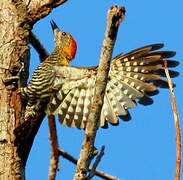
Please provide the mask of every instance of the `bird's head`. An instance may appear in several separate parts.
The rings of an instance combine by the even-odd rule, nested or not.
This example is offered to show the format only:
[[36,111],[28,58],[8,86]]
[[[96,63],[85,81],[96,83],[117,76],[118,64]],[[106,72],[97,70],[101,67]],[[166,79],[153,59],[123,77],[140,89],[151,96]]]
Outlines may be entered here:
[[63,56],[69,61],[71,61],[75,56],[77,48],[77,45],[75,39],[67,32],[60,30],[54,21],[51,21],[52,31],[53,29],[54,35],[55,51],[55,52],[59,54],[57,55]]

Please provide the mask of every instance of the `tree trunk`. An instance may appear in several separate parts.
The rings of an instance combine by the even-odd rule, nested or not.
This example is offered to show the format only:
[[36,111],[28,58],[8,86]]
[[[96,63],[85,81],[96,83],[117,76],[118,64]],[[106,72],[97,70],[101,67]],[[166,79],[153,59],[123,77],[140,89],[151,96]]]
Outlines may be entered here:
[[29,57],[29,51],[28,40],[30,31],[35,22],[49,14],[52,10],[54,8],[62,4],[68,0],[0,0],[0,179],[7,180],[12,180],[25,179],[25,167],[28,156],[35,136],[39,128],[44,116],[42,112],[28,122],[24,121],[24,111],[25,107],[22,103],[20,94],[19,93],[19,88],[25,86],[28,77]]
[[[29,60],[29,48],[27,44],[28,29],[29,27],[22,23],[25,21],[22,17],[26,18],[24,11],[17,11],[16,5],[9,1],[1,0],[0,3],[0,42],[0,101],[1,99],[0,108],[0,179],[8,180],[19,179],[23,179],[24,176],[25,162],[23,162],[22,154],[18,150],[18,146],[15,145],[15,137],[14,132],[15,128],[19,126],[23,121],[23,115],[24,109],[21,102],[20,96],[18,92],[18,87],[23,85],[26,80],[27,72],[26,72]],[[21,73],[21,80],[17,79],[19,72]],[[20,72],[22,64],[24,65],[23,71]]]

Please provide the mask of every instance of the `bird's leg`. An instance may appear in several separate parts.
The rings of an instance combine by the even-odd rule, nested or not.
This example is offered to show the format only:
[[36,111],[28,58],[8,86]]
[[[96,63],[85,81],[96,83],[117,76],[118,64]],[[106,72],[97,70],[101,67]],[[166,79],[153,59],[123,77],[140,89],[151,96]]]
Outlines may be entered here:
[[42,106],[43,102],[42,104],[40,101],[37,101],[36,104],[30,104],[28,103],[26,107],[25,114],[25,120],[27,120],[32,117],[32,118],[36,116],[37,112],[39,111]]

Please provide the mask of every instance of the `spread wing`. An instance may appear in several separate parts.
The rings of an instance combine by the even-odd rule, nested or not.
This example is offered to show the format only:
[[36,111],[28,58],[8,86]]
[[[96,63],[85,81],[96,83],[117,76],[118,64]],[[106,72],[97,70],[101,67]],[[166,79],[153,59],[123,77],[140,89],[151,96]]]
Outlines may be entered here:
[[[158,87],[167,88],[168,86],[167,82],[161,78],[165,76],[164,69],[164,61],[166,60],[168,67],[174,67],[180,64],[176,61],[165,59],[175,56],[175,52],[171,51],[154,51],[163,47],[163,44],[154,44],[137,49],[126,54],[120,54],[112,60],[105,94],[104,98],[104,102],[101,113],[99,126],[103,127],[107,127],[107,122],[108,122],[114,125],[118,124],[118,116],[125,120],[129,120],[130,116],[127,110],[136,106],[136,99],[140,104],[149,105],[154,101],[149,97],[158,93]],[[97,71],[97,67],[90,68],[69,66],[58,66],[54,68],[56,72],[55,85],[55,94],[51,98],[46,110],[46,114],[59,114],[59,119],[61,123],[70,127],[85,128],[91,104],[93,98]],[[176,77],[179,73],[171,70],[170,73],[171,77]]]

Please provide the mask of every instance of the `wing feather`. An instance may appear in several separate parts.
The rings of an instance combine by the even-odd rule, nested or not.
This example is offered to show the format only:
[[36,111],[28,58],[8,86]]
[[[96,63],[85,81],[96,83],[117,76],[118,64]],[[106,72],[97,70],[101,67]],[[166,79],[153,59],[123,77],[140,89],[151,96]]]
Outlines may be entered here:
[[[125,120],[131,119],[128,109],[136,106],[136,99],[141,104],[147,105],[152,104],[153,100],[149,97],[158,93],[157,87],[163,87],[167,88],[167,82],[160,78],[164,76],[164,61],[167,60],[167,67],[174,67],[178,65],[178,61],[168,60],[163,58],[169,58],[174,56],[176,52],[170,51],[154,51],[163,47],[163,44],[154,44],[152,45],[142,47],[125,54],[121,54],[115,57],[111,62],[111,66],[103,104],[100,119],[99,126],[104,127],[108,127],[107,121],[108,122],[114,125],[119,124],[118,116]],[[61,123],[70,127],[85,128],[94,94],[96,78],[97,67],[85,68],[87,67],[61,66],[55,66],[55,72],[56,76],[54,84],[54,89],[59,89],[51,98],[46,110],[46,114],[59,114],[59,119]],[[173,77],[178,76],[178,72],[170,70],[170,76]]]
[[112,124],[118,124],[118,120],[117,116],[114,111],[112,101],[112,96],[111,98],[110,94],[106,93],[105,96],[106,94],[106,103],[107,101],[106,106],[106,110],[104,114],[105,115],[105,119]]

